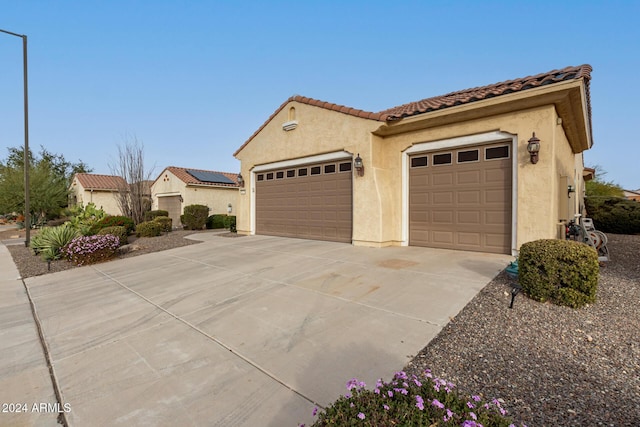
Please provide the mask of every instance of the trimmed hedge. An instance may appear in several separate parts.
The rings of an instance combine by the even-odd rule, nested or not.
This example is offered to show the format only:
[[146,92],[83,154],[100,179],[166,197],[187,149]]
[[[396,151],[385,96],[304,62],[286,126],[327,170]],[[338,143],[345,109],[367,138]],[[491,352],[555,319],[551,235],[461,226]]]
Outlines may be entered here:
[[236,216],[229,216],[231,215],[224,217],[224,228],[228,229],[232,232],[236,232]]
[[543,302],[548,300],[556,304],[577,308],[595,302],[599,272],[598,255],[595,249],[583,243],[565,240],[543,239],[523,244],[520,249],[518,262],[519,270],[519,282],[524,292],[533,299]]
[[603,232],[622,234],[636,234],[640,233],[640,203],[632,200],[614,197],[589,197],[584,200],[589,217],[593,219],[596,229]]
[[218,229],[225,228],[225,218],[228,216],[225,214],[215,214],[208,217],[206,223],[206,228],[209,229]]
[[100,234],[99,231],[107,227],[113,227],[118,226],[125,227],[127,234],[132,234],[135,230],[135,225],[134,220],[130,218],[125,216],[107,216],[99,221],[94,225],[92,226],[91,230],[93,234]]
[[185,229],[190,230],[200,230],[204,228],[208,217],[209,210],[208,206],[196,204],[192,205],[189,205],[184,208],[184,214],[180,218],[183,225]]
[[168,211],[164,210],[153,210],[144,213],[144,218],[143,216],[144,221],[151,221],[158,217],[162,216],[163,217],[168,217],[169,215]]
[[128,236],[129,234],[126,227],[122,226],[112,226],[110,227],[105,227],[98,231],[97,235],[113,235],[119,238],[120,246],[124,245],[128,243]]
[[136,237],[155,237],[160,235],[162,231],[162,226],[160,223],[153,221],[147,221],[141,223],[137,225],[136,230]]
[[161,226],[161,230],[164,232],[168,232],[172,231],[172,220],[170,217],[166,216],[158,216],[153,219],[153,221],[159,223]]

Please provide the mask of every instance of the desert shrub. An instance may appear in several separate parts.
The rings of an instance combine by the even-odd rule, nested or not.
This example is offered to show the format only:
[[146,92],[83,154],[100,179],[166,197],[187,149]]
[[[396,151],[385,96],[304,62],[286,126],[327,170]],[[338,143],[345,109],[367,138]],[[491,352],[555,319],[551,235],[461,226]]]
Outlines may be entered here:
[[208,217],[209,208],[204,205],[193,204],[195,205],[189,205],[184,208],[184,214],[180,218],[183,225],[185,229],[190,230],[200,230],[204,228]]
[[125,216],[108,216],[103,218],[93,225],[91,229],[92,234],[98,234],[100,230],[107,227],[111,227],[118,226],[125,227],[127,234],[132,234],[135,230],[135,225],[134,220],[130,218]]
[[403,372],[397,372],[388,384],[379,379],[374,390],[367,390],[364,383],[354,378],[347,383],[347,393],[318,414],[315,408],[313,413],[319,417],[313,425],[318,427],[331,426],[367,426],[371,427],[400,425],[405,426],[426,426],[505,427],[513,425],[498,399],[486,400],[477,395],[467,396],[459,394],[452,383],[442,379],[434,378],[428,369],[419,377],[415,375],[410,376]]
[[550,301],[560,305],[576,308],[595,301],[597,288],[599,271],[598,256],[595,249],[583,243],[572,241],[543,239],[523,244],[520,249],[519,256],[519,282],[524,292],[533,299],[540,301]]
[[151,210],[153,211],[148,211],[144,213],[144,221],[151,221],[160,216],[166,217],[170,216],[169,215],[168,211],[164,210]]
[[106,260],[113,257],[120,245],[119,238],[111,234],[102,235],[80,236],[74,239],[60,251],[68,260],[77,265],[86,265]]
[[224,227],[228,229],[232,232],[236,232],[236,216],[229,216],[231,215],[224,217]]
[[161,227],[161,231],[166,232],[168,232],[172,230],[172,220],[170,217],[166,216],[158,216],[153,219],[154,222],[159,223]]
[[65,224],[69,225],[78,230],[84,235],[92,235],[92,227],[108,215],[104,211],[104,210],[96,208],[95,204],[90,203],[85,207],[78,205],[67,209],[66,213],[70,218]]
[[32,237],[30,241],[30,246],[35,255],[40,255],[44,260],[48,261],[60,258],[61,254],[61,249],[74,239],[80,235],[80,231],[70,226],[62,225],[55,227],[43,227],[38,234]]
[[120,246],[124,245],[128,243],[128,237],[129,233],[127,232],[127,228],[123,226],[112,226],[110,227],[105,227],[99,230],[97,234],[100,235],[106,235],[108,234],[113,235],[119,238]]
[[160,235],[162,231],[162,226],[160,223],[153,221],[148,221],[141,223],[136,226],[136,237],[155,237]]
[[227,215],[225,214],[215,214],[208,217],[206,223],[206,228],[209,229],[216,229],[225,228],[224,221],[224,220]]
[[640,233],[640,203],[630,200],[614,197],[587,197],[585,201],[588,216],[593,219],[596,229],[605,232],[621,234],[636,234]]

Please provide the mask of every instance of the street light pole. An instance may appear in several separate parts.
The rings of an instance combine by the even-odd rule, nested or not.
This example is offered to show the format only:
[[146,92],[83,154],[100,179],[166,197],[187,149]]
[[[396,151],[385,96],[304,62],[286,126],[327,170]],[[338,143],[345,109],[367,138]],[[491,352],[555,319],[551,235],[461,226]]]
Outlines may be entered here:
[[27,40],[27,36],[0,29],[0,32],[22,38],[23,44],[23,75],[24,97],[24,176],[25,198],[24,221],[26,233],[25,240],[25,245],[27,248],[30,244],[30,231],[31,227],[30,204],[29,166],[29,137],[28,114],[28,83]]

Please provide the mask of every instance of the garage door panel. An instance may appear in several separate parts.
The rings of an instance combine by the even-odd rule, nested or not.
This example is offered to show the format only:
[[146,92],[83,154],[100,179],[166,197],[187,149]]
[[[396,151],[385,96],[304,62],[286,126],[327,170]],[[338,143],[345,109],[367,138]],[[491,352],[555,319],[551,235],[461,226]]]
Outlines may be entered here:
[[[421,167],[409,167],[409,245],[503,253],[511,253],[511,206],[512,190],[511,185],[512,167],[510,158],[485,160],[483,155],[476,161],[456,163],[457,151],[470,151],[476,147],[420,154],[414,157],[430,157],[426,167],[422,161]],[[433,158],[438,155],[452,153],[453,163],[433,166]],[[482,149],[505,145],[501,144],[489,144],[477,147],[482,153]]]
[[256,181],[256,233],[262,234],[346,242],[351,242],[352,228],[352,172],[323,174],[325,164],[301,165],[295,169],[306,169],[310,173],[319,165],[321,174],[313,175],[289,177],[285,179]]

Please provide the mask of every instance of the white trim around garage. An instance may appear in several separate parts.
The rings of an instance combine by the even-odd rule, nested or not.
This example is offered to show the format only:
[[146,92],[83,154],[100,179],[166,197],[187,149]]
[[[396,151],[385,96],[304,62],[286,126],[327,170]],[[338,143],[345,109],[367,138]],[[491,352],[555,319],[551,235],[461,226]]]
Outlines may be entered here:
[[514,256],[516,253],[516,240],[517,196],[517,176],[518,142],[517,135],[498,131],[486,133],[436,141],[419,143],[414,144],[403,152],[402,161],[402,182],[401,186],[402,196],[402,235],[401,246],[408,246],[409,240],[409,158],[411,154],[423,152],[443,150],[444,149],[489,144],[509,141],[511,144],[512,168],[512,198],[511,251]]

